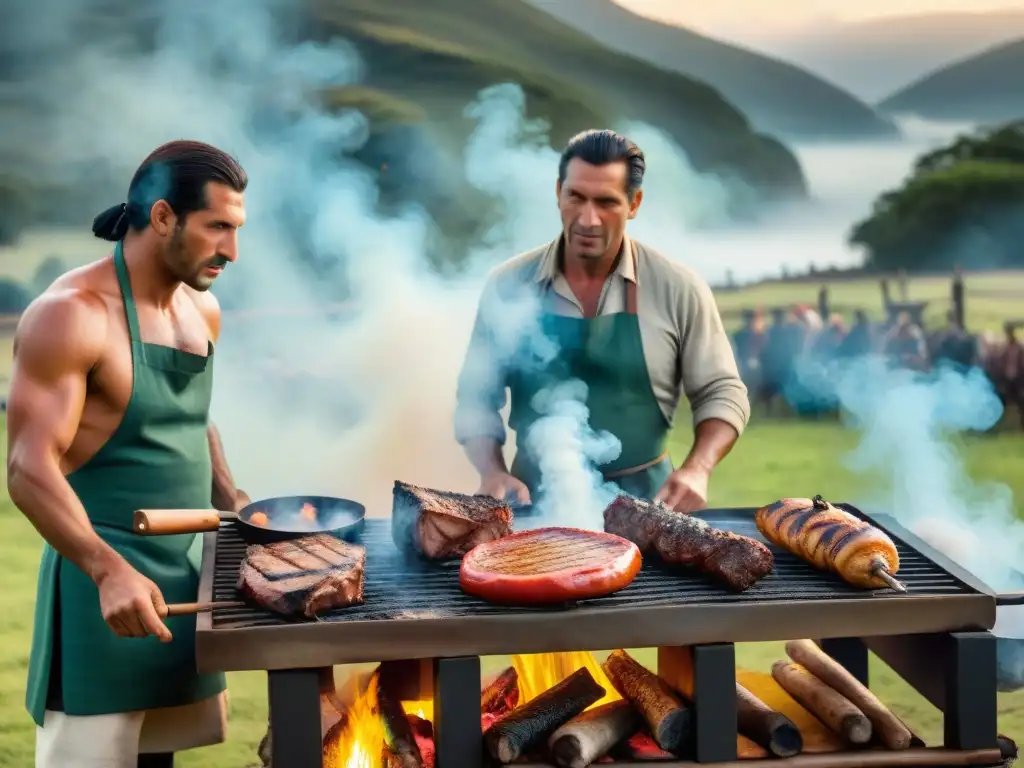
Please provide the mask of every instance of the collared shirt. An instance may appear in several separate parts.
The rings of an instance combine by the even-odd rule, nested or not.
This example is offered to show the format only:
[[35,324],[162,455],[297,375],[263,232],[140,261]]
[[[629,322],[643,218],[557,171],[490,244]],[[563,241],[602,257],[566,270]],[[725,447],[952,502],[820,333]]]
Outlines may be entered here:
[[[685,394],[690,402],[694,425],[708,419],[721,419],[742,433],[749,419],[750,407],[747,389],[739,376],[733,350],[708,284],[692,270],[627,237],[616,269],[606,280],[598,303],[598,316],[624,312],[627,281],[637,285],[637,310],[643,349],[653,393],[669,424],[673,422],[681,397]],[[459,378],[455,419],[456,438],[461,444],[473,438],[491,437],[504,445],[506,432],[501,413],[507,402],[506,366],[522,333],[540,332],[531,323],[538,311],[583,319],[584,310],[559,268],[560,238],[511,259],[492,270],[485,284],[464,365]],[[543,337],[530,346],[541,359],[545,353]]]

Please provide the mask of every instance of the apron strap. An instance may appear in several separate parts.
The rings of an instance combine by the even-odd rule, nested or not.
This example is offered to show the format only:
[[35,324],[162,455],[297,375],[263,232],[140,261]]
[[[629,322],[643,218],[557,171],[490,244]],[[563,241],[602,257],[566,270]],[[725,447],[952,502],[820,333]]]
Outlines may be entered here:
[[123,252],[123,241],[118,241],[114,250],[114,264],[121,293],[131,342],[133,347],[142,341],[141,337],[137,310],[130,283],[129,275]]

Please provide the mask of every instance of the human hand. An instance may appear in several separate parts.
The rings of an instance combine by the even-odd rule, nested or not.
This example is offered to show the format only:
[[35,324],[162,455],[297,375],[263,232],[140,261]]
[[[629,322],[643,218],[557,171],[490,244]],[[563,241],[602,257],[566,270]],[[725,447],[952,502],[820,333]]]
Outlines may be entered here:
[[170,642],[173,636],[162,620],[168,610],[158,586],[126,563],[109,572],[97,582],[101,610],[104,620],[119,637],[145,637],[151,635],[158,637],[162,642]]
[[481,485],[477,492],[478,495],[487,495],[504,501],[510,494],[514,495],[516,501],[521,504],[530,504],[530,494],[526,485],[508,472],[494,472],[482,477]]
[[660,502],[676,512],[687,513],[705,509],[707,505],[709,474],[706,470],[694,467],[688,467],[684,465],[672,472],[654,498],[654,502]]

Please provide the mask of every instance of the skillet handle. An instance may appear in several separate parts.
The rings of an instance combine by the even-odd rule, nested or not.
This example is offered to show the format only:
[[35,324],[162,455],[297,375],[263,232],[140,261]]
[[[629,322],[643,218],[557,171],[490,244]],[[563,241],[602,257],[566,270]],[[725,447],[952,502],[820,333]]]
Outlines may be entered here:
[[135,510],[133,520],[133,530],[136,534],[145,536],[173,534],[196,533],[218,530],[221,522],[221,513],[216,510],[185,509],[181,510]]
[[1017,606],[1024,605],[1024,592],[1011,592],[1011,593],[996,594],[996,602],[997,606]]

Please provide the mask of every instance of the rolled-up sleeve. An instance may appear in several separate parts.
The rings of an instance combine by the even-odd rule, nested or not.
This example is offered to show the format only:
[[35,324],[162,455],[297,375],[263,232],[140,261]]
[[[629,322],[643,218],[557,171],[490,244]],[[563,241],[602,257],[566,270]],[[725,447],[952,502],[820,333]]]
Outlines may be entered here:
[[458,378],[454,419],[455,438],[461,445],[472,439],[489,437],[504,445],[506,438],[506,431],[501,413],[506,404],[506,358],[497,342],[490,318],[496,310],[497,291],[493,277],[484,287],[480,298],[474,325],[464,361]]
[[681,314],[679,372],[683,389],[691,405],[694,426],[707,419],[719,419],[733,426],[739,434],[743,433],[751,415],[748,391],[739,374],[733,347],[724,327],[711,289],[703,280],[696,280],[689,284],[683,294],[680,310]]

